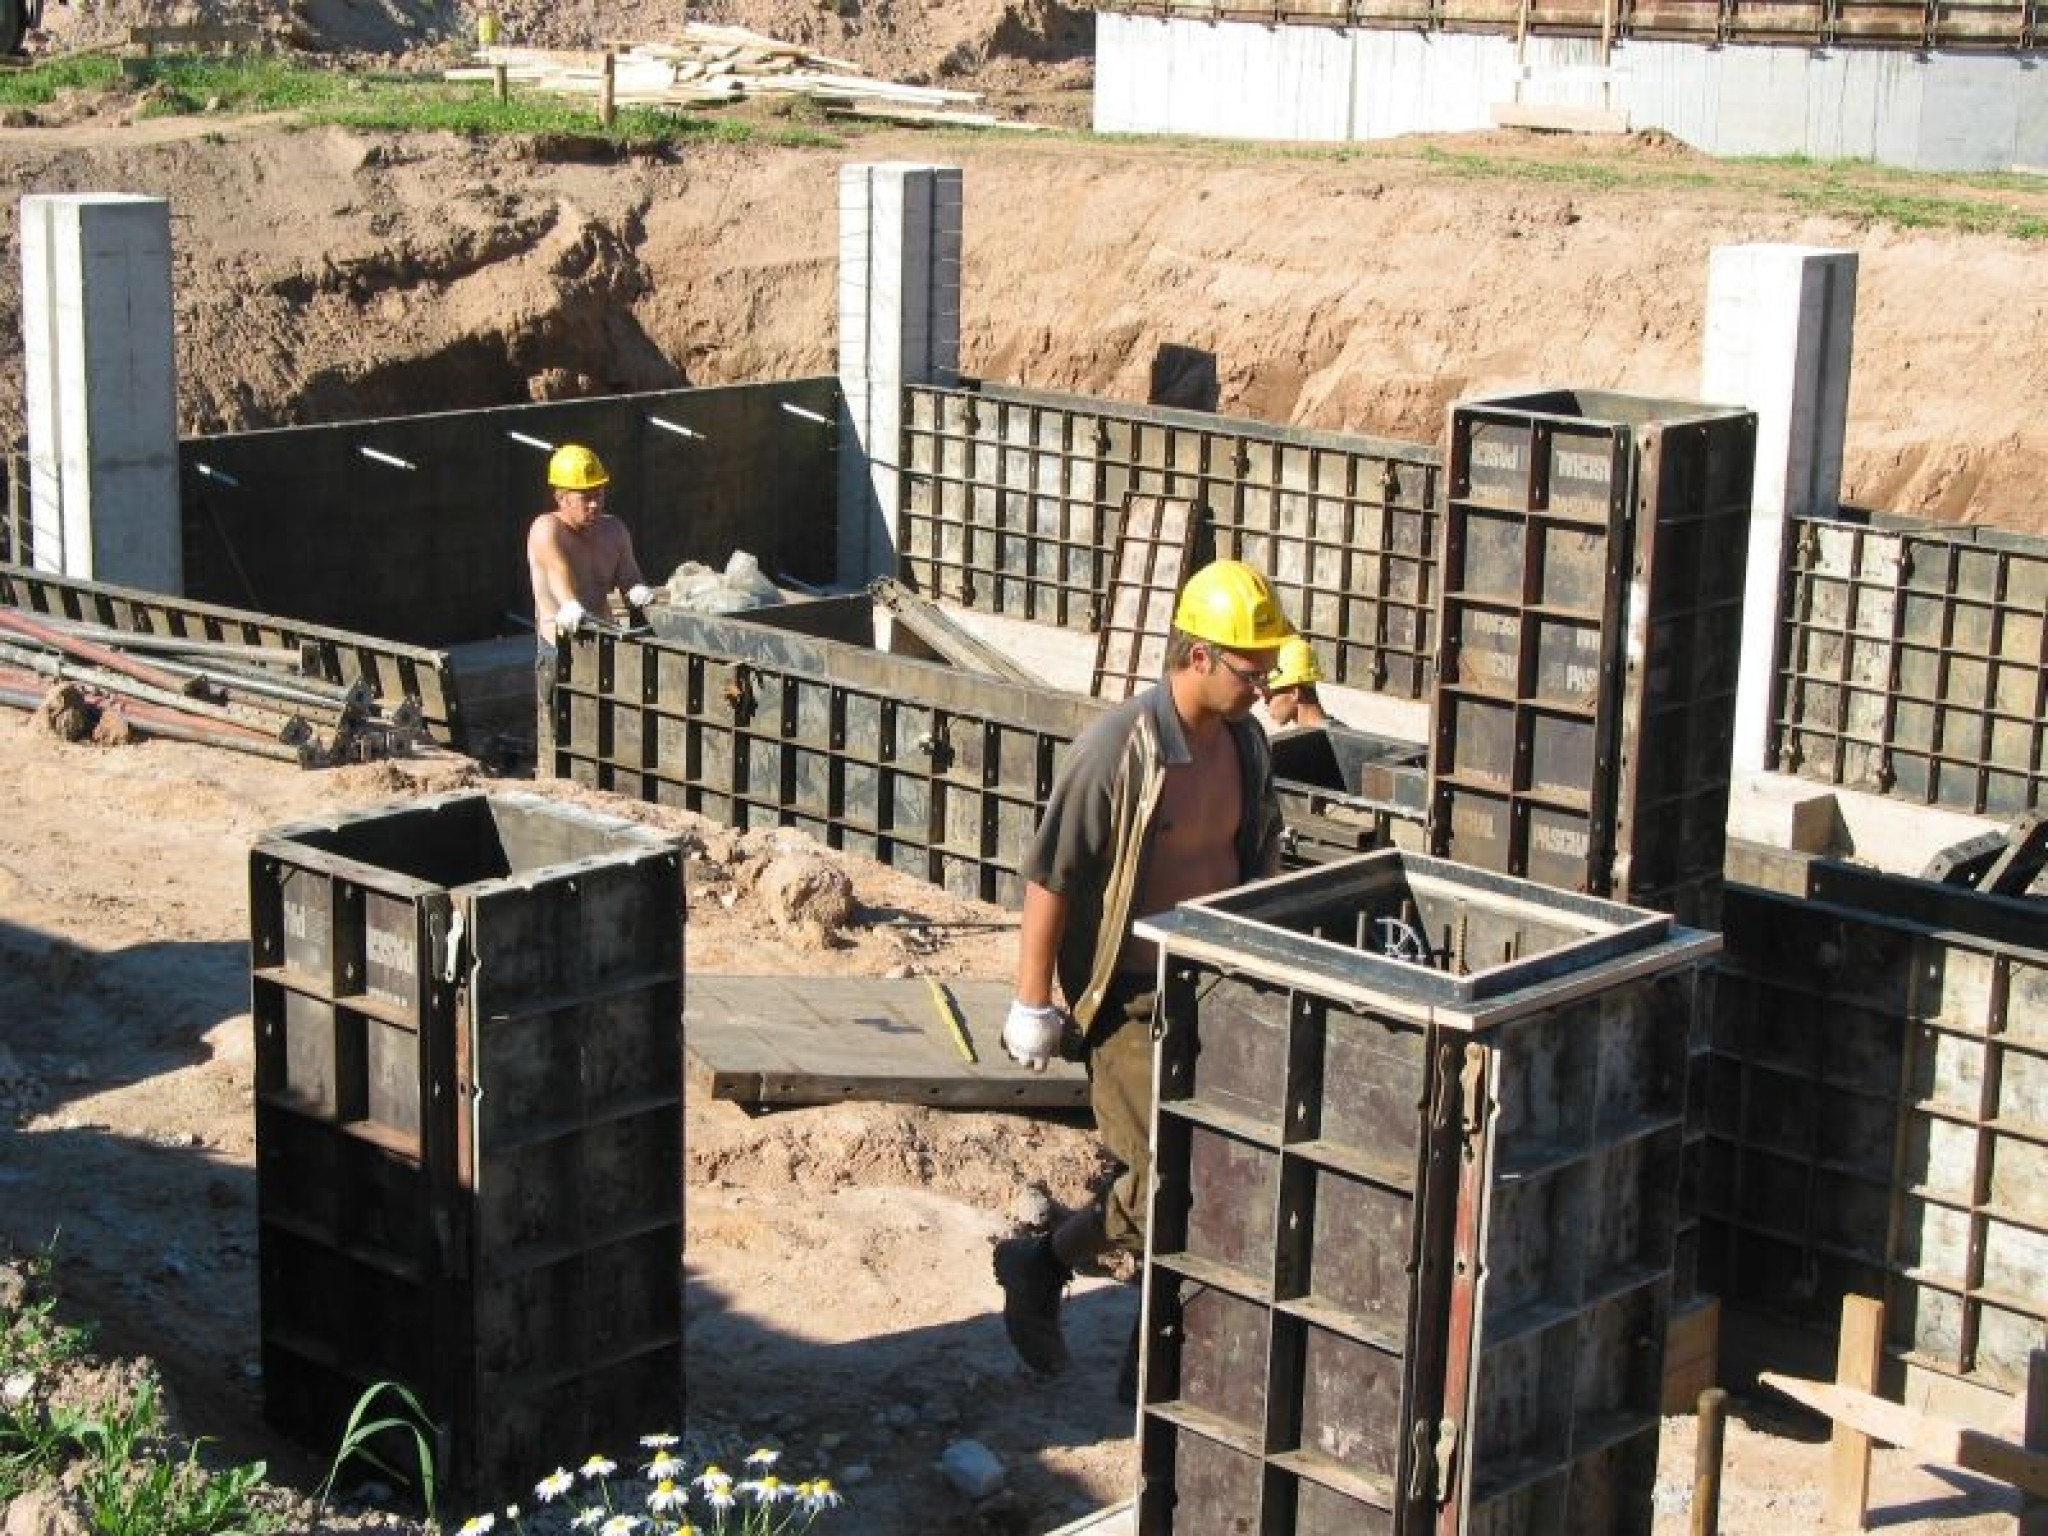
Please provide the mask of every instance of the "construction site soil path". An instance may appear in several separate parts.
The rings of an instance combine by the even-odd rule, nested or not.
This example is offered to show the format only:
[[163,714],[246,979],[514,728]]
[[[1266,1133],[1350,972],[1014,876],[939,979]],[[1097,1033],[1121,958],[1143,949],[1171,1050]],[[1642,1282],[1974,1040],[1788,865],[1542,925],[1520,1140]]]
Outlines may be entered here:
[[[218,1456],[268,1459],[276,1480],[305,1494],[326,1471],[324,1453],[283,1443],[262,1424],[247,897],[248,847],[267,828],[486,782],[460,761],[314,771],[168,742],[109,749],[58,742],[26,717],[0,711],[0,781],[10,786],[0,848],[0,1251],[54,1251],[59,1283],[77,1313],[98,1321],[101,1355],[155,1361],[183,1432],[216,1437]],[[1081,1280],[1067,1304],[1074,1365],[1057,1381],[1031,1377],[1011,1357],[996,1314],[989,1245],[1037,1200],[1078,1201],[1100,1167],[1093,1137],[1080,1118],[851,1103],[754,1115],[693,1090],[686,1105],[687,1454],[731,1460],[764,1439],[783,1446],[792,1473],[833,1476],[852,1503],[842,1528],[888,1535],[1042,1531],[1128,1496],[1135,1474],[1131,1418],[1112,1392],[1136,1291],[1107,1277]],[[636,818],[680,837],[689,853],[688,971],[1003,979],[1015,957],[1009,913],[958,899],[868,861],[823,853],[850,881],[855,919],[826,939],[772,903],[774,861],[820,857],[791,834],[734,834],[684,814],[572,788],[515,784]],[[1752,1536],[1818,1523],[1826,1443],[1766,1403],[1739,1401],[1730,1434],[1722,1530]],[[1888,1529],[1988,1536],[2011,1525],[1973,1479],[1938,1480],[1889,1454],[1879,1457],[1875,1502]],[[1658,1496],[1660,1536],[1684,1532],[1693,1461],[1691,1419],[1668,1419]],[[1008,1470],[1003,1494],[974,1506],[944,1481],[937,1459],[957,1439],[979,1440]],[[317,1524],[301,1504],[293,1529],[419,1531],[423,1527],[348,1497]],[[542,1453],[573,1467],[592,1451],[633,1449],[563,1444]]]

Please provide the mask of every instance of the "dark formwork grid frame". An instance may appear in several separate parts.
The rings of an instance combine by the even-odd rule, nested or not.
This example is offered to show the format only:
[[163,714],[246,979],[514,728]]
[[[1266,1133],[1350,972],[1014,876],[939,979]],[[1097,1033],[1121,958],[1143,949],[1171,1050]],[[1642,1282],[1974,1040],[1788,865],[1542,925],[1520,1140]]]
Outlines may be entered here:
[[1771,760],[1783,772],[1898,799],[2009,818],[2041,806],[2048,786],[2048,543],[1983,530],[1801,518],[1789,530],[1772,719]]
[[1421,699],[1430,687],[1439,454],[1429,447],[1297,430],[1199,413],[982,386],[954,389],[914,386],[905,389],[900,575],[919,591],[981,611],[1093,633],[1103,625],[1110,562],[1127,496],[1150,495],[1191,500],[1206,518],[1215,556],[1248,560],[1274,580],[1291,620],[1316,644],[1329,680],[1402,698]]

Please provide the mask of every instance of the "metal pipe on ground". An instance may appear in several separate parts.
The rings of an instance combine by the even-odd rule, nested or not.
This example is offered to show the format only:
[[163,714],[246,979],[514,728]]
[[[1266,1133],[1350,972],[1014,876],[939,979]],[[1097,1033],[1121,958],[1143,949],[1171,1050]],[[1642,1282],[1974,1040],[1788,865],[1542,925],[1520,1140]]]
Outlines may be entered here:
[[223,706],[196,699],[177,690],[161,688],[117,671],[111,671],[0,641],[0,658],[55,680],[70,682],[214,723],[216,727],[242,732],[257,740],[280,741],[295,748],[310,739],[313,729],[303,718],[293,714],[275,731],[239,717]]
[[0,608],[0,629],[37,641],[43,646],[174,693],[181,691],[182,680],[160,668],[137,661],[112,649],[81,638],[68,635],[56,627],[15,610]]
[[[344,685],[313,677],[279,678],[263,672],[225,664],[203,666],[166,657],[149,664],[125,657],[135,639],[160,641],[168,637],[134,636],[127,632],[39,617],[35,622],[48,634],[33,634],[8,625],[51,648],[92,660],[96,651],[129,660],[130,666],[122,667],[110,659],[97,662],[177,692],[204,698],[204,689],[195,689],[191,684],[210,684],[224,692],[241,692],[279,699],[325,714],[337,715],[336,725],[353,713],[364,713],[376,700],[364,680]],[[285,654],[272,648],[256,648],[273,655]],[[67,635],[80,643],[65,645]],[[101,645],[100,635],[108,637],[108,643]]]
[[[221,727],[184,717],[180,712],[132,699],[115,699],[102,695],[88,699],[97,709],[114,714],[139,735],[223,748],[304,767],[309,765],[305,754],[295,747],[229,727]],[[33,713],[43,705],[50,690],[26,685],[32,674],[25,675],[0,667],[0,703]]]
[[218,665],[202,666],[166,658],[157,663],[162,669],[228,694],[242,694],[294,704],[311,711],[335,717],[336,723],[348,717],[366,715],[375,701],[366,681],[344,686],[308,679],[268,677]]
[[243,665],[284,668],[302,675],[311,659],[307,648],[257,645],[199,639],[171,634],[125,630],[85,620],[77,620],[51,615],[38,615],[39,621],[57,630],[122,650],[205,658]]

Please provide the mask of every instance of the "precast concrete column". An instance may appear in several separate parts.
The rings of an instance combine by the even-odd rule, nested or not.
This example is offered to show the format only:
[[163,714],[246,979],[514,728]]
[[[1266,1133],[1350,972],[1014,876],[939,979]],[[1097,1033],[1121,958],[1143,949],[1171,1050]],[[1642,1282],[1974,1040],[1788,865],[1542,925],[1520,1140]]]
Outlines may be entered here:
[[838,584],[852,587],[897,571],[903,387],[917,382],[952,386],[958,381],[963,195],[959,168],[909,163],[846,165],[840,172],[839,377],[843,399],[838,471]]
[[1758,421],[1732,771],[1737,778],[1775,766],[1767,762],[1772,686],[1780,632],[1787,522],[1793,516],[1831,514],[1838,510],[1849,383],[1858,256],[1851,251],[1779,243],[1716,247],[1711,256],[1701,389],[1702,399],[1755,410]]
[[178,473],[169,206],[164,199],[120,194],[27,195],[21,199],[22,317],[30,466],[31,564],[67,575],[175,594],[183,589]]

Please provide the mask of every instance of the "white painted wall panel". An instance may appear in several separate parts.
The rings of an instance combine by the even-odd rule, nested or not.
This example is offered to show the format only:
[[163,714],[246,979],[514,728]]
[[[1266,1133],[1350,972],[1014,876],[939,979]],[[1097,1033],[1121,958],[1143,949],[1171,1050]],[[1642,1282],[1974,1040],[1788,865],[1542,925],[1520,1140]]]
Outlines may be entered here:
[[182,590],[182,540],[179,508],[169,206],[160,198],[92,193],[30,195],[21,204],[25,402],[29,431],[33,561],[68,575],[176,594]]
[[[1161,132],[1262,140],[1342,141],[1351,137],[1349,118],[1353,49],[1350,35],[1330,28],[1272,27],[1240,23],[1194,24],[1102,13],[1098,18],[1094,126],[1098,132]],[[1104,32],[1127,39],[1105,49]]]
[[1497,103],[1609,108],[1637,129],[1660,128],[1711,154],[1861,159],[1927,170],[2039,168],[2048,163],[2048,71],[2039,52],[1938,53],[1752,45],[1711,49],[1692,44],[1630,41],[1616,45],[1603,87],[1596,39],[1536,37],[1527,42],[1525,76],[1517,69],[1512,38],[1488,35],[1209,23],[1103,14],[1098,17],[1095,127],[1103,132],[1166,132],[1241,138],[1335,141],[1486,129]]

